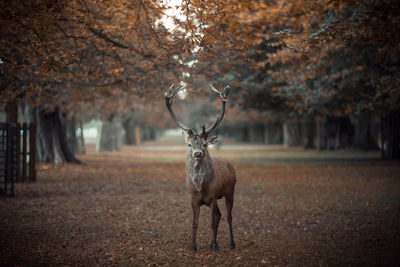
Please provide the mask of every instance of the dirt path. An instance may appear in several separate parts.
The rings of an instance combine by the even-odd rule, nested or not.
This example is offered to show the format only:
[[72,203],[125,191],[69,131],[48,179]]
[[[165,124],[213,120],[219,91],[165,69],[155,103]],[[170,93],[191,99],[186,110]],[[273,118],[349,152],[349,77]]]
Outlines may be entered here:
[[198,235],[198,253],[190,253],[189,248],[191,225],[191,209],[189,203],[189,196],[184,187],[184,156],[181,151],[163,151],[157,152],[124,150],[118,153],[90,154],[81,157],[85,164],[56,166],[48,165],[39,165],[38,180],[35,184],[17,184],[17,198],[0,198],[0,266],[94,266],[98,265],[115,266],[156,266],[161,265],[184,266],[287,266],[312,266],[316,265],[331,266],[345,265],[358,266],[395,266],[399,262],[400,226],[400,165],[396,162],[387,162],[376,160],[355,160],[280,162],[241,161],[239,156],[234,159],[238,175],[238,181],[233,216],[237,249],[229,250],[228,234],[223,201],[219,203],[223,214],[219,231],[220,252],[216,254],[209,252],[209,212],[207,207],[202,207]]

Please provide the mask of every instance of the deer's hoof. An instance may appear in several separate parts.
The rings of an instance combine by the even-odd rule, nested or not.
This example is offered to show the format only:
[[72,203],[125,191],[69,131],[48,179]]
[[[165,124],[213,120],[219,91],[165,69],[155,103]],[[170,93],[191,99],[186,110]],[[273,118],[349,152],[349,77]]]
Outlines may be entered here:
[[235,249],[236,248],[235,243],[233,240],[230,242],[230,249]]
[[210,248],[213,252],[218,252],[218,248],[219,250],[217,243],[215,241],[211,241]]
[[191,245],[191,252],[197,252],[197,246],[195,245]]

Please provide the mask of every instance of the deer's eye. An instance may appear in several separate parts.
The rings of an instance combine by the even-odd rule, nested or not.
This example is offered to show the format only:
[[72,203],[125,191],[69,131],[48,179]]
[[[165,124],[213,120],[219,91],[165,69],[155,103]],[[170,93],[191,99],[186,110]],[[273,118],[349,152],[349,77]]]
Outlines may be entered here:
[[203,147],[207,147],[207,146],[206,142],[204,145],[203,143]]
[[191,147],[191,144],[189,142],[188,147]]

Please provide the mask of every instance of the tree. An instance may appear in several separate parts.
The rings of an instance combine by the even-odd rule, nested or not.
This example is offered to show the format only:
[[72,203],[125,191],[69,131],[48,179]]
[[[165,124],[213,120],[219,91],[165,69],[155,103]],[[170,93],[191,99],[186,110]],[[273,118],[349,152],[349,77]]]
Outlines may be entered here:
[[[182,7],[186,12],[187,19],[183,24],[190,29],[188,39],[194,40],[190,50],[193,57],[197,58],[200,69],[202,64],[207,66],[205,73],[210,77],[222,72],[231,76],[230,81],[236,85],[238,96],[242,101],[237,102],[245,107],[254,107],[261,110],[278,110],[297,115],[306,115],[339,116],[356,114],[365,110],[382,114],[383,131],[382,136],[384,154],[390,157],[397,157],[400,147],[395,137],[399,129],[393,122],[397,121],[400,99],[398,87],[400,81],[399,70],[399,19],[398,12],[400,4],[396,1],[318,1],[292,0],[294,1],[264,1],[252,2],[234,1],[213,3],[209,1],[184,1]],[[199,45],[202,49],[194,49]]]
[[[134,1],[100,2],[88,0],[60,1],[6,1],[1,3],[1,44],[4,49],[0,52],[1,94],[2,104],[8,107],[21,103],[28,103],[34,108],[33,112],[38,115],[34,116],[43,127],[38,127],[42,142],[50,142],[41,146],[43,153],[48,155],[41,158],[46,161],[71,161],[66,150],[59,148],[59,156],[50,156],[55,152],[49,150],[56,144],[63,146],[64,138],[59,134],[54,135],[45,131],[58,131],[65,128],[61,119],[67,117],[66,114],[80,112],[81,102],[93,102],[98,99],[103,99],[108,108],[113,108],[124,99],[126,105],[134,98],[148,98],[152,95],[160,93],[160,83],[168,84],[179,72],[180,64],[172,56],[179,48],[173,40],[167,39],[167,32],[158,21],[164,7],[159,3],[151,1]],[[62,138],[52,142],[54,138]]]
[[399,2],[381,0],[361,1],[339,0],[327,1],[285,0],[252,2],[240,1],[183,0],[175,9],[180,12],[180,16],[172,18],[176,28],[166,28],[162,21],[169,14],[170,6],[163,1],[137,0],[108,1],[82,0],[36,1],[6,1],[1,4],[1,45],[6,48],[0,52],[1,103],[10,107],[16,103],[27,102],[47,113],[58,110],[62,114],[80,111],[81,102],[99,103],[119,114],[133,112],[129,104],[151,101],[173,82],[179,79],[190,81],[197,88],[203,87],[212,81],[223,84],[228,83],[236,88],[232,101],[245,108],[254,108],[261,111],[281,112],[294,116],[337,117],[353,115],[365,111],[379,114],[382,122],[382,142],[383,154],[388,157],[399,157],[400,143],[395,137],[399,131],[396,121],[399,117],[399,54]]

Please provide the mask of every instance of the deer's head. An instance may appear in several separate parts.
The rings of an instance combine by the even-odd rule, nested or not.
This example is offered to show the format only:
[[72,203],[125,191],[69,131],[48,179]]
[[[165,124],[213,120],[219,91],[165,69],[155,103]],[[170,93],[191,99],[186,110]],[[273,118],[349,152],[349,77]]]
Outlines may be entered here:
[[219,95],[222,101],[221,111],[216,120],[213,124],[206,128],[205,124],[202,127],[202,132],[198,134],[194,134],[193,130],[184,125],[182,122],[177,119],[172,109],[172,104],[173,96],[178,92],[184,89],[184,85],[174,89],[172,84],[165,96],[166,101],[166,105],[173,119],[177,124],[177,125],[183,129],[185,137],[185,141],[188,147],[188,151],[192,159],[198,164],[208,152],[207,151],[208,145],[214,144],[218,142],[218,136],[209,136],[210,133],[219,125],[222,120],[224,116],[225,110],[226,98],[230,90],[229,86],[225,87],[222,92],[218,91],[214,86],[210,85],[210,88]]
[[195,161],[197,164],[201,162],[204,156],[208,154],[207,150],[208,146],[214,144],[218,142],[218,136],[212,136],[208,137],[202,134],[188,134],[184,132],[185,141],[187,145],[187,149],[189,154],[193,161]]

